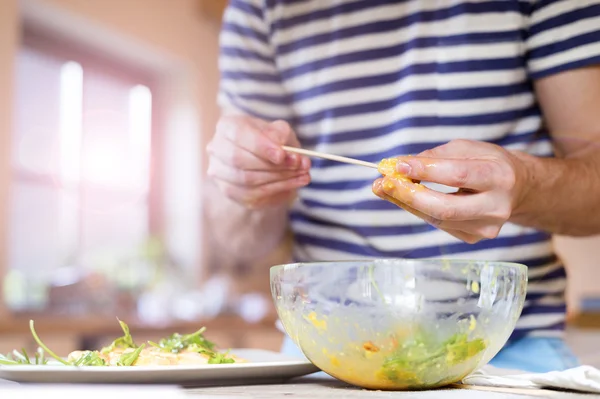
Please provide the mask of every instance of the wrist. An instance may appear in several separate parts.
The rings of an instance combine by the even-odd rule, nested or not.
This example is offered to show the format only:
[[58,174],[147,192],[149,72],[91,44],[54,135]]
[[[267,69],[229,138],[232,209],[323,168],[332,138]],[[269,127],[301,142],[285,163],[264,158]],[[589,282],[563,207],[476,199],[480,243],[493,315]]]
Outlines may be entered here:
[[510,153],[515,157],[515,172],[516,176],[515,193],[513,205],[513,210],[511,219],[520,219],[541,212],[552,206],[559,187],[559,182],[563,177],[565,173],[565,169],[564,160],[560,160],[555,158],[545,158],[539,157],[520,151],[514,151]]

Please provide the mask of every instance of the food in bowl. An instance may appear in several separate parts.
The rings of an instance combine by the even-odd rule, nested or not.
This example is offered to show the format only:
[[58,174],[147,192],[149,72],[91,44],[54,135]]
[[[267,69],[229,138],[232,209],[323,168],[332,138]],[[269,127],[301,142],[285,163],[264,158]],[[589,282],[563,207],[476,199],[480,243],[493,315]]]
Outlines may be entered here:
[[276,266],[271,269],[271,286],[274,302],[285,330],[312,362],[323,371],[339,379],[364,388],[394,390],[434,388],[457,382],[489,361],[500,350],[511,334],[522,309],[527,285],[527,271],[525,266],[511,263],[432,259],[417,260],[403,259],[383,259],[370,261],[326,262],[304,263]]

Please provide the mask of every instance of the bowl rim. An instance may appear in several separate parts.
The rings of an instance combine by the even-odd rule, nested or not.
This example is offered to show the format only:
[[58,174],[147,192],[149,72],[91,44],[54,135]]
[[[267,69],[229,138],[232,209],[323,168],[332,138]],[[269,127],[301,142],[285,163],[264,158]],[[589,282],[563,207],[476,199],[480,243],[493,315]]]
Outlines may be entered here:
[[398,261],[407,263],[408,262],[431,261],[440,262],[465,263],[471,263],[476,262],[486,264],[490,264],[511,269],[515,269],[526,274],[528,273],[528,267],[523,264],[514,262],[487,260],[459,258],[374,258],[372,259],[354,259],[342,260],[320,261],[296,262],[276,264],[270,267],[271,272],[293,267],[295,268],[302,267],[315,267],[319,265],[333,264],[338,263],[353,264],[373,262],[393,262]]

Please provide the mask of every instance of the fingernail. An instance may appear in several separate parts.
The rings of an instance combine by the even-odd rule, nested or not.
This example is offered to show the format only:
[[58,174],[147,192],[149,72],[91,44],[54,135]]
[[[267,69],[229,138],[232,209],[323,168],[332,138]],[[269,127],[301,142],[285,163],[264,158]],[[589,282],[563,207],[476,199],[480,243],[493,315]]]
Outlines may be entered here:
[[302,157],[301,160],[300,166],[303,170],[307,171],[310,170],[311,163],[309,158],[307,157]]
[[276,164],[279,164],[280,162],[280,156],[281,152],[278,150],[272,148],[267,150],[267,155],[270,161]]
[[291,168],[295,168],[297,165],[297,157],[293,154],[291,154],[287,153],[285,157],[285,161],[284,161],[286,166]]
[[378,179],[374,181],[372,185],[372,192],[377,195],[381,195],[382,190],[382,186],[381,179]]
[[397,172],[402,174],[407,175],[411,173],[411,167],[407,162],[403,161],[398,161],[396,165],[396,170]]

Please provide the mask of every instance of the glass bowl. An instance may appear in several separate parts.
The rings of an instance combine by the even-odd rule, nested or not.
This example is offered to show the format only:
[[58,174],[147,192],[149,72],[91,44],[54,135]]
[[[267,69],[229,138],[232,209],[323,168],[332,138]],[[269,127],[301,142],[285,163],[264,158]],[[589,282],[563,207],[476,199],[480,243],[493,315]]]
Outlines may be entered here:
[[449,259],[380,259],[374,260],[302,263],[273,266],[270,272],[271,291],[278,314],[287,333],[309,360],[326,373],[345,382],[368,389],[391,390],[430,389],[454,383],[490,361],[508,340],[522,311],[527,289],[527,267],[520,264],[500,262]]

